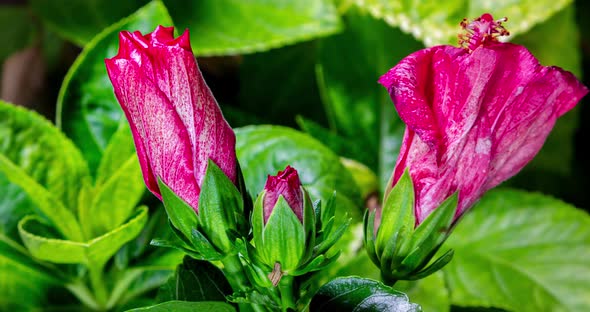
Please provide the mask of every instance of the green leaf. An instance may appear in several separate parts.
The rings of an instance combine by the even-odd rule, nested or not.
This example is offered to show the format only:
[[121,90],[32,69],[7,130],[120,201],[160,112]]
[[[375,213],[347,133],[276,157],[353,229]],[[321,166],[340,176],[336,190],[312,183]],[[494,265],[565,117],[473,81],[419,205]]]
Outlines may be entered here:
[[201,56],[208,55],[226,55],[243,54],[262,51],[294,43],[332,34],[340,29],[340,23],[338,15],[331,1],[325,0],[279,0],[275,1],[257,0],[242,1],[230,0],[204,0],[189,2],[181,0],[166,0],[165,2],[176,24],[180,29],[189,28],[194,53]]
[[35,204],[32,201],[22,189],[8,180],[4,174],[0,172],[0,188],[2,191],[2,196],[0,196],[0,235],[4,235],[13,240],[18,240],[18,235],[17,224],[20,219],[27,215],[36,213],[34,211]]
[[508,17],[508,23],[505,24],[512,35],[525,33],[533,26],[546,20],[572,2],[571,0],[561,0],[553,1],[547,0],[537,1],[533,0],[513,1],[496,1],[474,0],[466,1],[458,0],[431,2],[433,1],[419,2],[408,1],[404,2],[384,0],[356,0],[357,5],[369,12],[375,17],[383,19],[392,26],[401,28],[404,32],[413,34],[417,39],[422,40],[428,47],[440,44],[456,44],[459,31],[459,24],[463,18],[472,18],[479,17],[482,13],[489,12],[496,18]]
[[89,42],[69,70],[61,87],[57,105],[57,124],[75,143],[82,151],[89,164],[91,170],[94,174],[110,138],[118,128],[123,113],[115,97],[112,86],[107,74],[104,59],[117,55],[119,41],[117,36],[121,30],[136,30],[146,33],[153,31],[157,25],[172,25],[172,21],[162,3],[158,1],[153,1],[140,9],[134,14],[107,28]]
[[359,188],[361,192],[362,198],[366,201],[371,196],[377,197],[379,192],[379,182],[377,177],[373,171],[369,168],[361,163],[358,162],[351,159],[341,158],[341,162],[346,169],[350,172]]
[[28,311],[41,308],[47,304],[47,292],[53,287],[59,287],[60,283],[50,276],[32,267],[25,262],[18,261],[21,259],[14,258],[7,251],[3,245],[2,241],[0,241],[0,310],[5,311]]
[[[131,132],[129,123],[125,122],[121,122],[119,127],[110,139],[104,151],[97,169],[96,174],[95,185],[104,185],[111,177],[117,173],[130,157],[135,156],[137,159],[133,138]],[[142,179],[140,183],[144,183]]]
[[123,164],[121,168],[102,185],[97,185],[96,194],[92,202],[88,212],[91,223],[83,226],[92,226],[95,235],[90,237],[94,237],[109,231],[121,225],[133,212],[145,190],[140,166],[138,161],[137,156],[133,155]]
[[251,126],[236,129],[236,151],[243,173],[248,190],[252,197],[256,199],[256,194],[263,189],[268,175],[275,174],[280,170],[284,170],[286,166],[290,165],[298,171],[301,182],[308,192],[313,201],[319,199],[323,202],[327,202],[336,190],[335,206],[336,210],[336,223],[343,223],[346,214],[353,219],[353,222],[360,222],[362,218],[360,209],[361,203],[359,191],[349,172],[340,164],[339,157],[318,141],[305,134],[290,128],[278,126]]
[[77,239],[80,231],[72,213],[76,212],[79,192],[82,184],[90,180],[88,168],[78,149],[61,132],[45,119],[34,112],[0,101],[0,115],[5,117],[0,120],[0,172],[11,182],[18,185],[24,190],[41,211],[45,217],[52,221],[63,233],[72,239]]
[[85,45],[89,41],[102,30],[124,17],[132,13],[143,4],[147,3],[147,0],[129,0],[125,1],[109,0],[91,0],[71,2],[66,0],[31,0],[29,3],[35,14],[50,28],[55,32],[81,46]]
[[[319,122],[325,121],[324,113],[321,109],[321,99],[315,77],[315,65],[317,57],[317,42],[306,42],[296,45],[261,53],[244,56],[239,73],[240,85],[238,99],[240,108],[254,114],[261,119],[280,125],[295,126],[295,115],[301,115]],[[246,125],[242,123],[233,125]]]
[[225,301],[225,296],[230,295],[233,291],[222,272],[210,262],[195,260],[185,255],[183,262],[179,264],[174,275],[159,289],[158,298],[160,302],[173,300],[190,301]]
[[378,174],[383,188],[393,170],[399,151],[405,126],[396,113],[387,91],[377,83],[378,78],[405,56],[423,47],[410,36],[390,27],[383,22],[351,9],[345,17],[347,27],[343,33],[323,39],[320,45],[317,72],[320,89],[331,129],[357,147],[358,155],[346,156],[362,162]]
[[153,306],[133,309],[131,310],[126,310],[129,312],[168,312],[172,311],[179,312],[208,311],[223,312],[235,312],[234,307],[224,302],[215,301],[207,302],[198,302],[176,301],[169,301],[167,302],[161,303]]
[[312,300],[310,310],[315,311],[377,311],[407,312],[422,311],[418,305],[409,302],[408,297],[404,294],[373,280],[356,277],[349,277],[345,278],[338,278],[321,287]]
[[51,229],[46,226],[35,217],[26,217],[19,222],[19,231],[22,239],[29,252],[35,257],[47,261],[57,263],[82,263],[91,266],[102,267],[123,245],[137,236],[141,231],[147,220],[147,207],[142,207],[137,210],[135,214],[128,222],[113,230],[99,237],[93,239],[85,243],[59,239],[51,235]]
[[449,290],[447,288],[445,284],[444,277],[442,272],[438,272],[423,279],[416,281],[399,281],[395,284],[394,289],[406,293],[410,300],[420,305],[424,311],[433,312],[449,312],[451,307]]
[[465,306],[496,307],[514,311],[590,311],[590,289],[587,284],[590,279],[590,218],[588,214],[558,200],[538,194],[506,189],[490,192],[461,220],[443,248],[452,248],[456,251],[454,260],[443,269],[453,305]]
[[13,6],[2,4],[0,7],[0,34],[3,40],[2,45],[0,45],[0,64],[13,53],[22,49],[32,43],[35,33],[33,20],[25,6]]

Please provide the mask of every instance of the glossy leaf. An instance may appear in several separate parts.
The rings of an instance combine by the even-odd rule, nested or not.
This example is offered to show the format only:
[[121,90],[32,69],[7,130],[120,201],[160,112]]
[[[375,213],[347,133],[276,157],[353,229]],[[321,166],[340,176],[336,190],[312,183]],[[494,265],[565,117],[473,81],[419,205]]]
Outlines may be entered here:
[[361,213],[359,208],[361,204],[359,190],[348,171],[340,164],[339,157],[319,142],[305,134],[289,128],[277,126],[251,126],[236,129],[236,152],[241,165],[248,191],[254,199],[263,188],[268,174],[273,174],[289,165],[297,170],[302,184],[306,189],[313,200],[319,199],[326,203],[336,190],[336,197],[335,201],[337,223],[343,222],[346,214],[357,222],[361,220]]
[[409,302],[408,297],[404,294],[373,280],[356,277],[349,277],[345,278],[338,278],[321,287],[313,298],[311,303],[310,310],[315,311],[376,311],[407,312],[422,311],[418,305]]
[[162,3],[154,0],[130,16],[107,28],[89,42],[69,70],[61,87],[57,105],[57,124],[74,142],[81,150],[89,164],[91,172],[95,172],[104,151],[111,137],[119,127],[119,123],[123,113],[115,97],[111,83],[107,75],[104,59],[113,56],[117,53],[119,41],[118,34],[121,30],[138,30],[144,33],[151,32],[158,25],[173,25],[169,15]]
[[179,264],[174,274],[160,289],[158,293],[158,302],[174,300],[191,301],[224,301],[226,296],[233,292],[223,273],[216,267],[209,262],[196,260],[185,255],[183,262]]
[[30,0],[30,5],[33,10],[49,28],[71,41],[81,46],[87,43],[97,34],[102,30],[124,17],[132,13],[143,4],[147,3],[147,0],[132,0],[128,1],[106,0],[97,0],[79,1],[73,2],[65,0]]
[[51,235],[51,229],[43,225],[36,217],[27,217],[19,222],[19,232],[24,243],[28,250],[35,257],[47,261],[57,263],[81,263],[92,266],[99,267],[103,265],[126,243],[137,236],[141,231],[147,220],[147,208],[143,207],[138,209],[136,213],[129,221],[117,228],[99,237],[93,239],[85,243],[59,239]]
[[344,32],[322,40],[319,49],[319,62],[317,70],[319,84],[331,129],[357,147],[360,155],[347,156],[364,163],[377,173],[383,189],[395,165],[405,127],[398,116],[386,90],[377,85],[377,79],[405,56],[421,48],[421,44],[397,29],[393,29],[383,22],[351,9],[345,17],[346,27]]
[[455,249],[455,257],[444,270],[446,282],[451,292],[452,304],[461,306],[471,306],[496,307],[514,311],[584,311],[590,309],[590,289],[587,284],[590,279],[590,218],[588,214],[558,200],[538,194],[503,189],[488,193],[471,212],[463,217],[445,245],[443,249],[451,248]]
[[131,312],[168,312],[172,311],[179,312],[208,311],[225,312],[234,312],[236,311],[234,307],[224,302],[214,301],[197,302],[179,301],[169,301],[148,307],[138,308],[126,311]]
[[439,44],[456,44],[459,24],[463,18],[475,18],[486,12],[493,13],[494,17],[500,18],[506,16],[509,20],[507,27],[512,35],[524,33],[535,25],[544,21],[571,3],[571,0],[562,0],[552,1],[548,0],[536,1],[532,0],[518,1],[497,1],[493,2],[482,0],[476,0],[462,1],[458,0],[433,2],[404,2],[385,0],[355,0],[358,5],[376,17],[384,20],[393,27],[400,27],[405,33],[410,33],[423,42],[428,46],[433,46]]
[[279,0],[275,1],[255,0],[246,1],[224,0],[205,0],[189,2],[178,0],[166,0],[165,2],[178,28],[190,28],[191,38],[194,53],[201,56],[208,55],[226,55],[243,54],[262,51],[294,43],[332,34],[340,29],[339,17],[331,1],[325,0]]

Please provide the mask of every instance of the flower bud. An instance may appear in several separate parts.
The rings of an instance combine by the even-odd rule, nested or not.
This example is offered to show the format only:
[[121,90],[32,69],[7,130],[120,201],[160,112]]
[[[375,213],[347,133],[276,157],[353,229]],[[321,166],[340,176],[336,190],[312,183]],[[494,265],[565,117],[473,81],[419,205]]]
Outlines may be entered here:
[[302,186],[297,171],[288,165],[285,170],[281,171],[275,176],[269,176],[263,191],[258,197],[254,206],[252,221],[253,237],[257,257],[262,264],[268,268],[277,268],[277,263],[282,273],[292,272],[310,256],[314,245],[315,227],[315,217],[313,207],[308,194]]

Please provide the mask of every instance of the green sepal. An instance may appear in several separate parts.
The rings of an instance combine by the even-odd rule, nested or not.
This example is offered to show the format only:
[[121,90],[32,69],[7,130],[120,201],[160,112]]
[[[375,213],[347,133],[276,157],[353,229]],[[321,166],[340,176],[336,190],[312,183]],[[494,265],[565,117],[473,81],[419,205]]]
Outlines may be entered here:
[[170,239],[162,239],[156,238],[151,240],[150,243],[153,246],[168,248],[176,249],[195,259],[200,260],[207,260],[201,254],[196,251],[190,246],[185,243],[182,239],[175,235],[171,235]]
[[22,219],[18,225],[19,233],[23,242],[31,254],[35,257],[49,262],[69,264],[81,263],[95,267],[100,267],[106,263],[123,245],[137,236],[143,228],[148,218],[147,207],[144,206],[137,209],[134,214],[128,221],[117,228],[103,235],[86,242],[79,242],[68,240],[59,239],[52,235],[51,228],[43,224],[39,218],[35,216],[29,216]]
[[[233,252],[235,237],[230,233],[239,231],[238,224],[242,223],[244,208],[243,198],[241,193],[217,165],[211,160],[209,160],[206,172],[201,185],[201,192],[199,196],[199,210],[198,214],[199,230],[220,252],[228,254]],[[248,233],[240,233],[245,236]]]
[[328,232],[323,234],[329,234],[326,238],[317,245],[314,248],[313,254],[316,255],[326,252],[330,248],[336,244],[346,231],[348,227],[352,221],[352,218],[347,218],[345,222],[338,227],[333,233]]
[[256,248],[263,252],[262,257],[268,265],[272,267],[275,262],[280,262],[282,272],[288,272],[296,269],[304,257],[306,250],[306,237],[303,225],[288,204],[282,195],[280,195],[272,211],[262,232],[262,241],[263,245]]
[[415,230],[411,238],[411,251],[407,257],[402,261],[402,264],[421,270],[430,260],[430,259],[446,239],[453,221],[458,202],[458,194],[454,193],[433,211],[427,217]]
[[412,280],[417,280],[422,279],[436,272],[441,269],[447,264],[451,261],[454,255],[454,250],[450,249],[424,269],[416,273],[411,275],[409,279]]
[[379,259],[376,253],[375,244],[375,229],[374,224],[375,220],[376,212],[367,210],[364,216],[363,224],[364,234],[364,246],[367,253],[369,257],[374,264],[379,267],[381,266]]
[[198,228],[198,219],[195,210],[173,192],[162,180],[158,178],[158,184],[164,205],[168,218],[174,229],[178,230],[182,234],[181,239],[187,239],[191,245],[199,245],[194,240],[192,234],[192,230]]
[[[375,247],[377,255],[383,254],[385,252],[391,252],[386,250],[392,244],[390,241],[393,236],[403,239],[410,235],[415,226],[414,203],[414,187],[408,170],[406,169],[396,184],[386,197],[382,210],[381,221],[376,236]],[[399,242],[399,248],[403,248],[403,242]],[[402,237],[401,232],[404,232]]]
[[199,231],[195,229],[192,232],[193,242],[198,243],[194,246],[199,253],[204,257],[204,260],[213,261],[220,260],[224,258],[223,254],[217,251],[213,244]]

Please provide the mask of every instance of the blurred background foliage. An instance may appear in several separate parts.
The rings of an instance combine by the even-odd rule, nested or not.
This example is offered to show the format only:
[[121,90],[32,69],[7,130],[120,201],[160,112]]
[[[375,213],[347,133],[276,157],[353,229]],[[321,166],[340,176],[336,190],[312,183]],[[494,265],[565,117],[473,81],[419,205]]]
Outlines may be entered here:
[[[0,48],[0,98],[37,111],[56,124],[81,151],[93,176],[114,135],[124,122],[105,70],[103,60],[116,54],[119,30],[139,30],[146,34],[159,24],[176,25],[178,34],[189,28],[193,50],[206,79],[232,127],[269,124],[286,127],[247,127],[238,130],[238,154],[252,195],[256,194],[268,173],[295,162],[316,173],[302,173],[302,180],[317,198],[326,198],[334,188],[344,193],[340,204],[359,224],[364,206],[369,206],[388,180],[396,160],[404,127],[397,116],[386,91],[376,83],[378,78],[405,56],[424,47],[439,44],[455,44],[460,21],[489,11],[497,18],[508,16],[506,28],[511,31],[510,41],[525,45],[546,65],[556,65],[571,71],[588,86],[590,69],[590,5],[587,1],[549,0],[498,1],[288,0],[201,0],[197,1],[97,0],[78,1],[58,0],[0,1],[0,33],[4,41]],[[590,137],[590,110],[587,96],[578,107],[559,120],[542,151],[521,173],[503,185],[546,194],[586,210],[590,207],[590,196],[586,182],[590,177],[589,153],[585,147]],[[460,311],[459,306],[494,306],[492,298],[504,296],[498,308],[537,311],[535,307],[567,306],[571,312],[590,303],[561,298],[568,295],[555,291],[556,301],[540,300],[531,309],[514,300],[521,289],[535,288],[529,295],[533,298],[556,277],[548,273],[537,272],[547,280],[525,282],[503,291],[515,292],[512,297],[486,284],[484,278],[471,285],[461,275],[477,274],[477,266],[458,273],[458,264],[454,264],[447,270],[418,283],[400,286],[423,305],[425,311]],[[13,302],[0,302],[1,309],[23,301],[32,309],[47,303],[52,305],[67,304],[74,299],[44,272],[44,266],[15,251],[0,240],[0,299],[13,298]],[[35,209],[25,194],[0,173],[0,232],[19,243],[15,222]],[[358,246],[347,246],[342,255],[343,266],[332,269],[334,275],[355,274],[371,276],[376,273]],[[537,213],[556,222],[566,217],[543,208],[546,202],[537,205],[535,194],[505,193],[507,203],[526,202],[515,214]],[[485,217],[474,213],[449,244],[459,250],[470,250],[460,234],[477,229]],[[494,193],[483,205],[502,207],[502,193]],[[469,287],[489,287],[478,298],[469,292]],[[580,243],[588,245],[588,231],[581,229]],[[353,226],[345,242],[353,242],[358,234]],[[151,275],[154,288],[163,278]],[[155,206],[152,197],[145,195],[143,201]],[[251,160],[265,165],[247,168]],[[353,160],[338,164],[338,156]],[[498,212],[497,219],[506,224],[505,216]],[[474,259],[457,256],[457,263]],[[554,206],[570,208],[566,203],[556,202]],[[277,150],[263,151],[267,146],[276,146]],[[590,269],[585,265],[582,270],[586,277]],[[480,268],[491,265],[482,260]],[[581,257],[582,253],[573,250],[573,255]]]

